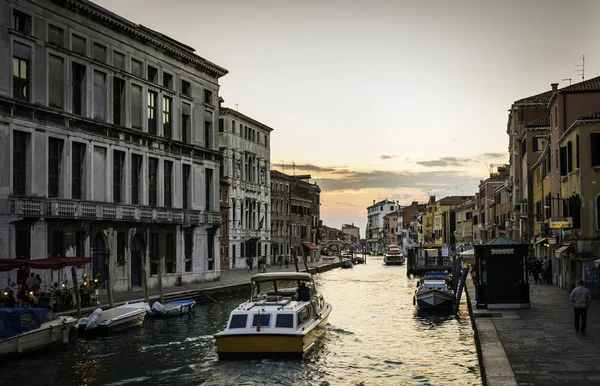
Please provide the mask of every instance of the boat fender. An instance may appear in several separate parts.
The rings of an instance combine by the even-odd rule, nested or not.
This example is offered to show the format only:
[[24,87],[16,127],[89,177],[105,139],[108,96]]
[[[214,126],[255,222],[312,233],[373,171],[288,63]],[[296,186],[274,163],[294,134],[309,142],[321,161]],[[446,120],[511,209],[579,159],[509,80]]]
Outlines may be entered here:
[[102,314],[102,308],[98,308],[93,311],[93,312],[88,318],[88,320],[85,328],[86,330],[94,328],[96,328],[100,322],[100,318]]
[[62,340],[63,344],[68,344],[69,342],[69,331],[65,328],[63,328],[62,331]]

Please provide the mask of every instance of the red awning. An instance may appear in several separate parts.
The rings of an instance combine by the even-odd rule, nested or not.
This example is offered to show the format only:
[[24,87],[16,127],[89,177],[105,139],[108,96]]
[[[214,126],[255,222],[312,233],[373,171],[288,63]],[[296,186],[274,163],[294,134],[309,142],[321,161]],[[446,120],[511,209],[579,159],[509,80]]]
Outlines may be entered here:
[[36,269],[54,269],[54,270],[62,268],[66,266],[78,266],[90,263],[92,258],[86,257],[50,257],[52,258],[35,259],[31,260],[21,259],[0,259],[0,271],[9,271],[16,268],[25,267]]
[[316,245],[309,242],[303,242],[303,245],[309,248],[310,249],[318,249],[320,248]]

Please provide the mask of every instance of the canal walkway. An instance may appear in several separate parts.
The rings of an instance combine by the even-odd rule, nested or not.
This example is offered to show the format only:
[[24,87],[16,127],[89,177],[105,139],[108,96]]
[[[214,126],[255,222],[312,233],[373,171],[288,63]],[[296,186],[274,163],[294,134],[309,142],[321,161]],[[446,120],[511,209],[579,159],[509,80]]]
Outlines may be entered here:
[[[245,269],[222,270],[219,280],[197,283],[184,284],[180,286],[168,287],[163,287],[163,295],[169,300],[192,298],[196,299],[199,295],[211,298],[211,295],[218,294],[239,294],[241,293],[249,295],[250,287],[249,285],[251,276],[258,273],[257,267],[255,263],[252,273]],[[128,302],[131,303],[144,301],[144,294],[142,289],[125,292],[113,292],[113,298],[114,306],[122,305]],[[309,270],[312,272],[323,272],[339,266],[339,261],[318,259],[317,261],[308,263]],[[280,269],[278,265],[267,266],[267,272],[295,272],[295,266],[291,262],[286,269],[285,264]],[[104,291],[98,295],[98,299],[101,308],[107,308],[109,304],[108,296]],[[159,299],[159,288],[152,288],[148,290],[149,299],[152,301]],[[76,309],[58,312],[57,315],[76,315]],[[90,313],[99,306],[82,308],[82,314],[86,315]],[[300,271],[305,272],[305,266],[301,260],[299,266]]]
[[568,386],[572,385],[589,386],[600,384],[600,330],[600,300],[593,300],[588,312],[586,335],[576,332],[574,328],[574,316],[569,292],[549,284],[530,284],[531,309],[517,310],[476,310],[474,288],[469,277],[468,290],[473,312],[477,343],[480,348],[483,381],[485,386]]

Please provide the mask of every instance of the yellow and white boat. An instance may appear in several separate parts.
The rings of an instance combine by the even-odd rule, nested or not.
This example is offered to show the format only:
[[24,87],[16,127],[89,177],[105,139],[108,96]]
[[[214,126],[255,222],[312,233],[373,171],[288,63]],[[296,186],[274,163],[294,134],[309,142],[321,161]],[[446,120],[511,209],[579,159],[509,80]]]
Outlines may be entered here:
[[326,320],[332,309],[331,305],[323,300],[323,296],[317,291],[311,274],[299,272],[288,272],[286,273],[267,273],[257,274],[251,277],[252,291],[251,299],[241,304],[231,312],[226,328],[215,335],[217,350],[220,359],[232,359],[248,357],[300,357],[312,347],[325,332]]

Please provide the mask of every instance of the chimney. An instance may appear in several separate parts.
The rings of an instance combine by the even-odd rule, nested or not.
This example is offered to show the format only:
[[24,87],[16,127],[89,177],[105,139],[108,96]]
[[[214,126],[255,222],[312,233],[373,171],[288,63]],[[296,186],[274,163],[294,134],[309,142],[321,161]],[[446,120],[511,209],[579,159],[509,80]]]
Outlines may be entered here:
[[373,200],[373,205],[375,205],[376,200]]
[[551,83],[552,91],[555,92],[557,91],[558,83]]

